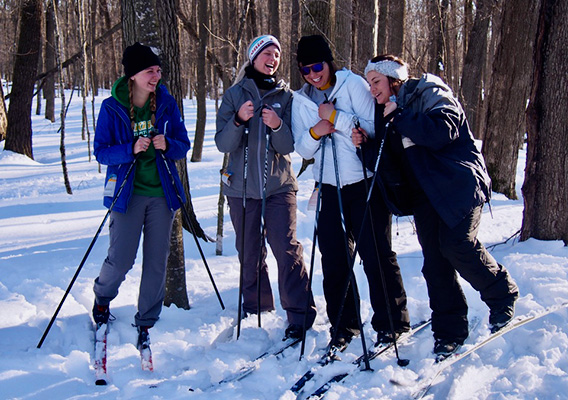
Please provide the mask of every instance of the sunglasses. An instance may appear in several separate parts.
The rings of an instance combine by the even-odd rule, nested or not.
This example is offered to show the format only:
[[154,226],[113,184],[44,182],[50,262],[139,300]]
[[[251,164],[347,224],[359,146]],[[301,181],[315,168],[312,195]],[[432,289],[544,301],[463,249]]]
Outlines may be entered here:
[[315,73],[317,73],[321,72],[324,68],[324,63],[326,62],[320,62],[314,64],[310,66],[306,66],[300,67],[300,71],[302,75],[309,75],[311,70]]

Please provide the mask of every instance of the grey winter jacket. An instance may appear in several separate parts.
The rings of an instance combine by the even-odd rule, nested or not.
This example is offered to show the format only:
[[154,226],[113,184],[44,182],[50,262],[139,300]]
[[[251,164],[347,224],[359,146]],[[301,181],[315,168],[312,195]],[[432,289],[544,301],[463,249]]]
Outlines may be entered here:
[[[263,96],[252,79],[245,77],[225,92],[222,102],[217,114],[215,140],[218,150],[224,153],[229,153],[229,160],[224,187],[224,195],[242,198],[245,139],[245,125],[235,126],[235,116],[242,104],[249,100],[253,102],[255,111],[254,116],[249,120],[247,184],[246,193],[247,198],[261,199],[263,194],[263,179],[265,163],[266,139],[266,130],[270,130],[269,141],[267,187],[267,197],[274,194],[298,190],[297,182],[292,168],[290,153],[294,151],[294,141],[290,127],[292,96],[291,89],[281,80],[274,89],[266,91]],[[261,111],[264,104],[271,107],[282,120],[282,126],[275,133],[264,124],[261,117]]]

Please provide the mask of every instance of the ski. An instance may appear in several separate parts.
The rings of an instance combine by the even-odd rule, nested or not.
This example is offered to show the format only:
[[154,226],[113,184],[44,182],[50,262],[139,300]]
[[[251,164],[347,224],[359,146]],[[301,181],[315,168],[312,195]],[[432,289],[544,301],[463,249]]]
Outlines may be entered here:
[[[420,387],[416,392],[411,395],[413,399],[422,399],[434,385],[435,381],[441,374],[445,370],[457,362],[463,359],[482,348],[489,343],[498,338],[524,325],[534,321],[568,306],[568,301],[546,308],[543,312],[530,315],[524,315],[514,318],[510,323],[499,330],[491,334],[475,344],[464,352],[456,352],[435,364],[436,368],[430,376],[420,378],[416,383]],[[393,381],[391,383],[399,383]]]
[[[330,389],[333,383],[341,382],[344,379],[359,368],[365,359],[365,355],[363,354],[351,363],[356,367],[350,372],[337,374],[333,376],[317,389],[306,398],[312,400],[322,398],[325,393]],[[401,334],[397,339],[397,344],[403,343],[412,337],[412,336],[430,325],[431,320],[426,320],[413,325],[409,331]],[[394,342],[382,343],[376,345],[366,353],[370,362],[371,361],[394,347]]]
[[333,346],[324,354],[320,358],[316,363],[316,365],[312,367],[299,379],[296,382],[290,389],[293,393],[298,394],[302,390],[306,383],[310,381],[314,377],[316,372],[320,369],[329,364],[332,363],[338,359],[337,354],[344,351],[347,347],[348,343],[343,344],[345,345],[339,346]]
[[95,324],[94,359],[95,379],[95,385],[107,385],[107,344],[108,324]]
[[[247,363],[247,365],[240,368],[239,370],[216,383],[212,384],[205,388],[201,389],[202,391],[206,391],[214,387],[225,384],[225,383],[234,382],[241,380],[259,368],[262,361],[263,360],[270,357],[276,357],[278,356],[288,349],[295,346],[301,342],[302,338],[284,338],[282,344],[276,345],[271,348],[260,355],[253,360]],[[195,391],[195,388],[190,388],[189,391]]]

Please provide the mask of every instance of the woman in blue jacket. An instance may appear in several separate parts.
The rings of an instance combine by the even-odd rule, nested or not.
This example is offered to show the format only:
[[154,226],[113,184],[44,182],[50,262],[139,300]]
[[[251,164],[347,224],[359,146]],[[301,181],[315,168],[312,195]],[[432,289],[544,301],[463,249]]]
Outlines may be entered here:
[[375,115],[375,139],[369,138],[364,130],[353,130],[352,139],[356,146],[362,145],[365,159],[374,165],[378,154],[381,158],[378,167],[379,187],[392,211],[398,215],[413,215],[424,258],[423,274],[427,284],[432,312],[432,328],[435,340],[434,352],[443,356],[453,352],[468,337],[467,302],[458,280],[456,271],[477,290],[490,309],[489,322],[493,331],[500,329],[513,318],[515,302],[518,296],[518,288],[505,267],[499,264],[477,239],[483,205],[490,200],[491,184],[482,156],[476,147],[463,110],[449,87],[439,78],[427,73],[419,79],[409,78],[406,63],[393,55],[384,55],[373,58],[366,67],[365,74],[376,102]]
[[[99,163],[107,166],[104,193],[104,205],[109,208],[125,179],[125,185],[110,214],[108,254],[94,283],[95,301],[92,314],[97,324],[108,323],[109,303],[117,296],[119,287],[134,264],[141,234],[144,233],[142,271],[137,313],[134,318],[139,334],[139,346],[148,339],[148,328],[152,327],[159,318],[165,293],[166,264],[169,253],[170,234],[175,211],[181,207],[165,164],[167,162],[183,201],[184,191],[173,160],[184,158],[190,146],[185,127],[175,100],[160,83],[161,75],[160,60],[149,47],[137,43],[126,48],[122,59],[125,75],[116,81],[112,89],[112,96],[103,101],[98,118],[94,142],[94,153]],[[133,163],[131,174],[127,173]]]

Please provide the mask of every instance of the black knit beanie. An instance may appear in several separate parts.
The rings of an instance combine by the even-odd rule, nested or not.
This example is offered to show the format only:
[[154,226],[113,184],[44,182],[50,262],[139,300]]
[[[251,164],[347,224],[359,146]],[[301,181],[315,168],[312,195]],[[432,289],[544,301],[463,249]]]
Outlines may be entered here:
[[303,36],[298,43],[297,54],[297,64],[308,65],[324,61],[329,62],[333,61],[332,53],[327,43],[323,37],[319,35],[313,35],[309,36]]
[[142,45],[138,41],[136,43],[126,48],[123,55],[122,62],[124,69],[126,78],[129,78],[146,69],[153,66],[162,66],[159,57],[152,51],[150,47]]

